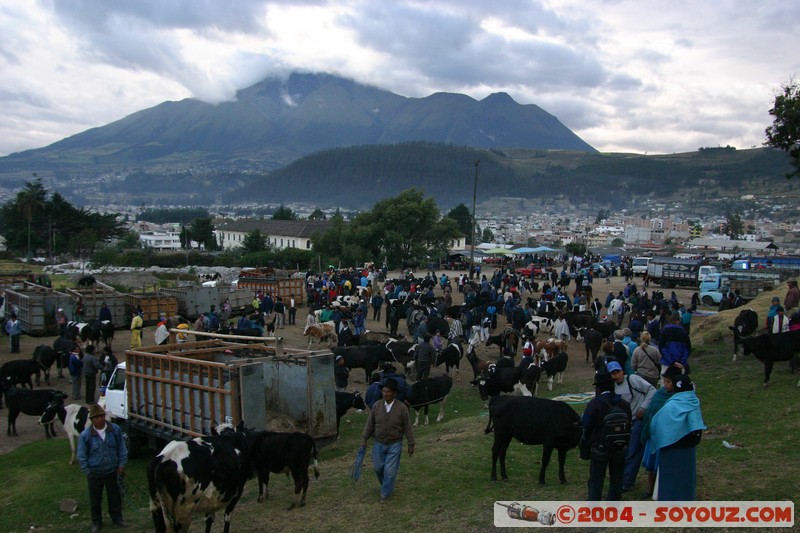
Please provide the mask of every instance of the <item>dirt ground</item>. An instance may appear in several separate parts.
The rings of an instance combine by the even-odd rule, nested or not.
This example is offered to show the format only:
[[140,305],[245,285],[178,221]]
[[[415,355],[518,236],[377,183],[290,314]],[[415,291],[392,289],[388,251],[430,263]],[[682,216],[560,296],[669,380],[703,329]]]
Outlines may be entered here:
[[[20,414],[16,423],[18,437],[10,437],[0,431],[0,455],[7,454],[22,445],[44,438],[44,429],[38,425],[38,417]],[[20,354],[9,354],[8,337],[2,335],[0,343],[0,365],[10,360],[31,357],[36,346],[43,344],[51,346],[56,337],[34,337],[22,335],[20,343]],[[283,337],[285,346],[289,348],[306,349],[308,340],[302,334],[308,309],[302,306],[298,310],[296,325],[277,330],[275,335]],[[591,366],[585,363],[585,350],[582,342],[578,343],[573,338],[569,343],[570,361],[567,372],[574,375],[584,377],[589,391],[593,373]],[[595,280],[593,288],[596,297],[603,301],[610,290],[616,293],[624,288],[625,282],[623,277],[613,277],[608,285],[603,279]],[[130,345],[130,331],[126,329],[118,329],[112,343],[112,349],[120,361],[124,361],[124,352]],[[51,386],[47,387],[42,379],[41,388],[50,388],[72,393],[68,375],[65,370],[65,377],[59,379],[55,366],[51,371]],[[132,284],[121,278],[119,274],[111,275],[95,275],[99,281],[106,283],[122,283],[130,287],[149,282],[146,277],[138,276]],[[462,361],[460,377],[454,386],[466,388],[470,386],[471,369],[466,361]],[[350,390],[365,390],[364,374],[357,369],[350,375]],[[495,359],[499,352],[497,347],[488,348],[482,345],[478,349],[478,356],[483,359]],[[386,331],[383,321],[371,321],[372,313],[371,308],[367,322],[367,329],[374,331]],[[154,344],[153,338],[156,326],[143,329],[143,345]],[[676,289],[679,300],[688,304],[691,298],[692,290]],[[58,436],[65,440],[65,455],[68,449],[65,432],[58,422]],[[460,293],[454,289],[453,296],[454,304],[459,304],[463,301]],[[504,327],[505,319],[500,317],[497,327]],[[443,271],[451,277],[461,272]],[[443,367],[433,369],[433,373],[444,372]],[[641,278],[636,278],[637,287],[641,287]],[[402,322],[399,331],[405,332],[405,326]],[[398,273],[390,273],[390,277],[397,277]],[[7,414],[4,401],[4,408],[0,413]],[[426,272],[418,272],[417,275],[424,276]],[[538,298],[539,294],[535,292],[532,296]],[[484,274],[490,275],[491,271],[486,270]],[[74,403],[67,399],[66,404]],[[442,271],[435,273],[440,276]],[[437,289],[436,294],[442,294]]]

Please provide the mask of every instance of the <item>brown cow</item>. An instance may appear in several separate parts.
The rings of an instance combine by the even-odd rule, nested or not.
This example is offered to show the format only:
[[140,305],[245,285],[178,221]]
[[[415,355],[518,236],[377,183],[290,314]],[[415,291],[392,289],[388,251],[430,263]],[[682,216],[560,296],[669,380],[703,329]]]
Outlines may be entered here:
[[303,334],[309,338],[308,345],[310,347],[314,339],[317,338],[320,345],[323,341],[327,341],[330,346],[338,341],[338,337],[335,330],[335,323],[331,321],[314,324],[306,327]]

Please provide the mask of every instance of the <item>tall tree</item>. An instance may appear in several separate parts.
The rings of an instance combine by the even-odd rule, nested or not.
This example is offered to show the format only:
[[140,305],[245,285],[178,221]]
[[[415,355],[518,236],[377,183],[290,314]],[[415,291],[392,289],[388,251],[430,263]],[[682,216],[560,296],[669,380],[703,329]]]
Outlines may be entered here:
[[468,207],[464,204],[460,203],[449,211],[446,216],[456,222],[459,231],[466,236],[465,244],[472,244],[472,214]]
[[787,84],[783,85],[781,92],[775,96],[773,106],[768,113],[774,117],[773,124],[766,129],[767,140],[765,144],[785,151],[788,155],[794,170],[786,175],[787,179],[796,176],[800,176],[800,86],[791,79]]
[[192,239],[203,245],[206,250],[212,251],[218,248],[217,242],[214,235],[214,226],[211,218],[198,218],[192,221],[190,232]]
[[27,223],[27,258],[32,257],[31,240],[31,226],[35,214],[43,208],[46,197],[46,192],[41,180],[37,178],[36,182],[26,182],[25,189],[17,194],[17,209]]

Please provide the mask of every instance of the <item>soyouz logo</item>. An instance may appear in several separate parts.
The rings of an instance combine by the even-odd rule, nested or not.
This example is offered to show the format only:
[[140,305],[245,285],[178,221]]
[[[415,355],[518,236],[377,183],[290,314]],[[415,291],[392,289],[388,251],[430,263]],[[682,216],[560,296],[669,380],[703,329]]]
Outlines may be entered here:
[[794,503],[790,501],[670,502],[597,502],[575,501],[496,501],[494,507],[494,526],[499,527],[547,527],[552,526],[584,528],[589,527],[731,527],[790,527],[794,525]]

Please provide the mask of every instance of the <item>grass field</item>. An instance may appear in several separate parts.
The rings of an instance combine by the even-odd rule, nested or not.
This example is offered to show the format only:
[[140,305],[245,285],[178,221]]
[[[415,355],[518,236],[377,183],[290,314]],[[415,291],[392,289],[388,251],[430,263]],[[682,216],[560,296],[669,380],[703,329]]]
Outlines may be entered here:
[[[366,415],[352,412],[342,421],[342,439],[320,451],[322,476],[310,486],[307,508],[285,511],[293,497],[291,481],[283,476],[273,476],[271,498],[266,504],[256,504],[257,484],[251,481],[233,517],[232,531],[327,532],[350,531],[493,531],[493,501],[500,500],[585,500],[588,463],[578,459],[577,450],[569,452],[566,471],[568,485],[558,485],[556,465],[549,467],[546,486],[536,484],[541,448],[512,443],[508,456],[509,482],[496,484],[489,483],[491,436],[482,433],[488,419],[475,390],[460,387],[450,396],[446,421],[417,429],[417,452],[410,458],[404,455],[396,493],[387,505],[378,504],[378,486],[367,457],[361,481],[355,482],[347,474],[356,450]],[[785,364],[778,365],[768,389],[762,388],[761,364],[751,358],[731,363],[729,338],[723,343],[700,346],[692,364],[707,430],[698,450],[698,500],[794,500],[798,495],[800,468],[797,463],[800,428],[797,377],[790,374]],[[64,438],[26,445],[0,459],[0,509],[0,531],[85,531],[89,521],[85,481],[77,466],[67,465],[68,446]],[[132,460],[128,468],[128,492],[124,514],[133,531],[152,531],[152,524],[147,507],[145,469],[149,456]],[[569,369],[563,386],[552,393],[542,392],[543,396],[590,390],[589,384],[570,376]],[[62,498],[75,498],[79,505],[76,517],[58,511]],[[642,472],[636,490],[625,495],[636,498],[645,486]],[[721,322],[709,328],[699,327],[699,334],[725,325]],[[724,448],[723,439],[736,444],[738,449]],[[214,530],[221,531],[221,514]],[[203,530],[199,520],[193,529]]]

